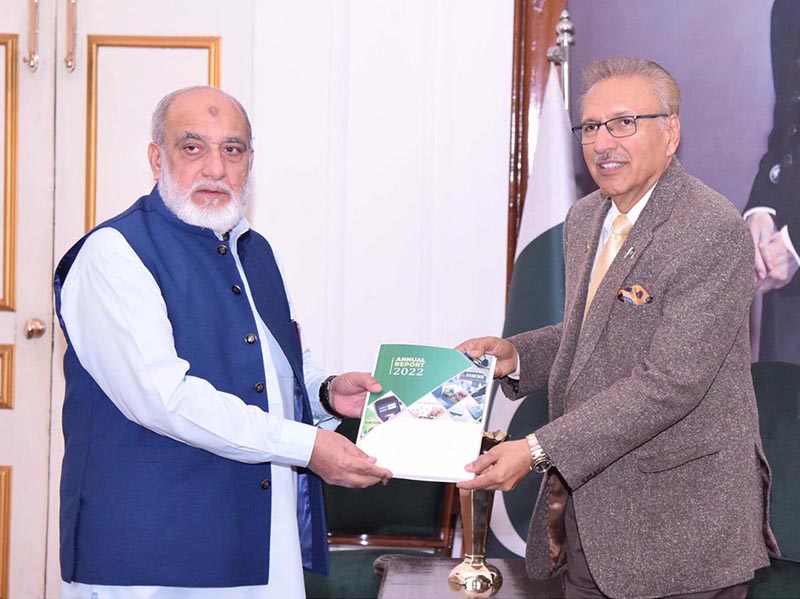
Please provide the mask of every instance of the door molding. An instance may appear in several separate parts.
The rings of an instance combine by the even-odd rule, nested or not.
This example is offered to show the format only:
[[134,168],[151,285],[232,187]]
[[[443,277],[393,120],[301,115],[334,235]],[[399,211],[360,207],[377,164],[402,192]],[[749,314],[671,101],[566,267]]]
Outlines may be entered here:
[[0,311],[14,311],[16,306],[16,252],[17,206],[18,99],[18,34],[0,34],[0,45],[5,49],[4,74],[4,123],[3,198],[3,235],[2,246],[3,250],[2,271],[2,297],[0,297]]
[[141,36],[119,35],[87,35],[87,96],[86,143],[86,184],[85,207],[85,232],[91,230],[96,224],[97,162],[97,114],[99,51],[102,47],[156,48],[185,49],[208,49],[208,86],[220,87],[221,80],[221,68],[220,64],[221,46],[221,36]]
[[0,599],[7,599],[9,590],[10,524],[11,498],[11,482],[12,466],[0,466]]
[[14,405],[14,355],[15,345],[0,345],[0,409],[12,409]]

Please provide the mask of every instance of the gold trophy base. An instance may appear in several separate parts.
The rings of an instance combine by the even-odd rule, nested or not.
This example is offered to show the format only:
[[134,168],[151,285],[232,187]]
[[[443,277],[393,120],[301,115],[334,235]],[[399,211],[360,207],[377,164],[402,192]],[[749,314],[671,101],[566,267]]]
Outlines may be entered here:
[[488,598],[496,592],[502,585],[502,576],[497,568],[487,563],[482,555],[472,555],[466,554],[464,561],[451,570],[448,579],[451,590],[462,591],[464,597],[478,599]]

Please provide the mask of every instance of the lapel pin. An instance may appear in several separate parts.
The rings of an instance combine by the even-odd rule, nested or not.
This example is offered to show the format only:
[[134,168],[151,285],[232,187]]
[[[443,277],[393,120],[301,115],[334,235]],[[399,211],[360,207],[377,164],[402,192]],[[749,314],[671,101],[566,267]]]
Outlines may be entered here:
[[628,259],[632,257],[635,253],[635,248],[633,247],[631,247],[625,255],[624,258]]
[[585,246],[585,253],[588,253],[590,249],[590,244],[587,242]]

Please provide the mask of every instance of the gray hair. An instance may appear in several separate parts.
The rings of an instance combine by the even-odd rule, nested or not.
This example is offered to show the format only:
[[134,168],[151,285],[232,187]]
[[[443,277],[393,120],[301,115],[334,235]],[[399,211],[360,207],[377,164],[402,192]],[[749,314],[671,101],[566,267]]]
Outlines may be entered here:
[[609,57],[592,62],[583,71],[583,92],[578,102],[578,110],[582,113],[586,96],[593,86],[609,78],[638,76],[647,78],[658,101],[660,110],[668,115],[679,114],[681,99],[680,89],[674,77],[665,69],[654,61],[627,57]]
[[243,106],[237,99],[217,88],[209,86],[198,85],[183,88],[173,91],[162,98],[158,103],[151,117],[151,133],[153,142],[160,147],[164,147],[165,135],[165,124],[168,112],[175,99],[186,93],[198,90],[212,90],[222,95],[233,103],[237,107],[245,121],[246,127],[248,149],[252,149],[252,127],[247,113]]

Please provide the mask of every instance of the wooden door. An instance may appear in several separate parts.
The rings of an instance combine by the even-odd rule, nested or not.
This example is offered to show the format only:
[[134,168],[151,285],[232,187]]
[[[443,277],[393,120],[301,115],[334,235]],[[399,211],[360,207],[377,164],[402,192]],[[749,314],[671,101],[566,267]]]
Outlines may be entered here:
[[[37,597],[43,594],[44,582],[48,488],[48,469],[52,334],[52,301],[51,296],[53,197],[53,105],[54,101],[53,48],[54,6],[28,1],[4,2],[0,17],[0,131],[0,237],[0,416],[0,597]],[[39,37],[32,35],[38,23]]]
[[0,598],[58,597],[60,574],[58,563],[58,491],[63,443],[60,420],[64,388],[62,369],[64,339],[53,319],[52,274],[55,262],[89,227],[126,207],[153,185],[146,159],[150,114],[158,98],[175,88],[196,84],[221,85],[248,105],[251,92],[253,0],[230,0],[223,5],[212,0],[8,0],[0,13],[0,146],[0,430]]

